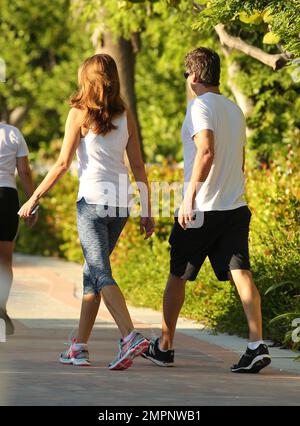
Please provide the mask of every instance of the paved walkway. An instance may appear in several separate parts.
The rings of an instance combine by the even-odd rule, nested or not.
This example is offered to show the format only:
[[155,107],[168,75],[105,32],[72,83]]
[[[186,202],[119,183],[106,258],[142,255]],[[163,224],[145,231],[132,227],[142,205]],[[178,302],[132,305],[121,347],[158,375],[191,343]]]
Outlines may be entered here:
[[[59,352],[65,348],[63,344],[75,332],[79,315],[81,288],[81,266],[57,259],[16,254],[14,258],[14,284],[8,308],[10,314],[15,319],[16,333],[4,343],[0,343],[0,405],[158,405],[162,406],[169,405],[300,405],[300,363],[293,361],[294,353],[286,350],[272,349],[273,368],[268,368],[257,375],[240,375],[230,373],[229,366],[239,358],[239,354],[245,347],[245,341],[234,336],[220,335],[215,336],[195,322],[181,319],[176,339],[176,367],[162,369],[141,358],[136,359],[132,368],[123,372],[109,371],[107,366],[116,353],[119,334],[107,310],[102,306],[89,344],[93,366],[88,368],[60,365],[57,360]],[[135,326],[148,336],[159,333],[161,314],[148,309],[130,308]]]

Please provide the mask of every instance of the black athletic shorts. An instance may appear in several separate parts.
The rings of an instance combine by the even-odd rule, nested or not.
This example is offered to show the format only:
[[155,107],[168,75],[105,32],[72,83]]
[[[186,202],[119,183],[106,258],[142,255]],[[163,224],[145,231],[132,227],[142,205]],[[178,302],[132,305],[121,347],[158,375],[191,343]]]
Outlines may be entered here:
[[204,212],[204,223],[200,228],[183,229],[179,224],[176,216],[169,240],[171,247],[170,272],[174,275],[191,281],[195,280],[200,269],[206,257],[208,256],[213,269],[216,276],[219,281],[224,281],[228,280],[228,271],[238,269],[249,270],[250,266],[248,245],[249,227],[251,216],[251,212],[247,206],[243,206],[234,210],[218,211],[210,211]]
[[0,187],[0,241],[12,241],[15,239],[18,229],[19,221],[19,217],[17,213],[19,209],[19,202],[17,190],[13,188],[7,187]]

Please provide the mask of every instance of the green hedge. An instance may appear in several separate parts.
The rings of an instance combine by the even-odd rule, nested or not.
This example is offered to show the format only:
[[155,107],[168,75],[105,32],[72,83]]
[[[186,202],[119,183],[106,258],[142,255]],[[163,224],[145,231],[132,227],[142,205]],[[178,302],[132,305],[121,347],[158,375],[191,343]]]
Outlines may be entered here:
[[[262,297],[265,337],[292,345],[289,332],[291,328],[292,317],[271,324],[269,320],[282,313],[300,311],[299,284],[300,273],[299,236],[299,175],[296,168],[297,163],[294,153],[288,152],[286,161],[281,158],[279,163],[272,163],[271,169],[257,169],[248,165],[247,182],[247,198],[253,214],[251,224],[250,247],[253,274]],[[168,237],[172,224],[172,219],[161,218],[157,220],[157,233],[147,242],[139,234],[138,219],[130,219],[113,255],[113,272],[128,301],[137,306],[145,306],[162,310],[162,298],[169,267],[169,252]],[[43,200],[40,210],[40,220],[34,229],[30,230],[21,224],[16,250],[26,253],[60,256],[73,261],[83,262],[79,240],[77,235],[75,206],[78,181],[68,172]],[[229,282],[217,282],[208,262],[205,262],[197,280],[187,285],[186,299],[181,315],[204,322],[217,330],[247,336],[247,325],[237,293]],[[171,182],[182,179],[182,170],[165,164],[148,168],[150,180]],[[271,286],[286,281],[286,285],[265,295],[266,290]]]

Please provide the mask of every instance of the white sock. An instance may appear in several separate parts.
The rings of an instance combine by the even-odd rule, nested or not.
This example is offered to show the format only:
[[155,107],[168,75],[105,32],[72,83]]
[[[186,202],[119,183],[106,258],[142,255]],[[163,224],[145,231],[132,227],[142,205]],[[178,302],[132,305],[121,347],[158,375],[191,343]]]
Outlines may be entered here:
[[87,348],[87,344],[83,343],[75,343],[72,345],[73,349],[78,350],[86,349]]
[[263,340],[259,340],[254,342],[250,342],[248,343],[248,347],[250,350],[254,350],[257,349],[259,345],[264,344],[264,341]]
[[126,344],[133,336],[136,332],[136,330],[133,330],[132,332],[125,337],[124,336],[123,340]]

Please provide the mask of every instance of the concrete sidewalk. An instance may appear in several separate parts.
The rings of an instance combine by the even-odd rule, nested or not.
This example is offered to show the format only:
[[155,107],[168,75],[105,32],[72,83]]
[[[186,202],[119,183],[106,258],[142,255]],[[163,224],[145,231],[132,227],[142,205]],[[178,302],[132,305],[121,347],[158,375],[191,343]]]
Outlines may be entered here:
[[[8,308],[10,315],[15,319],[16,333],[4,343],[0,343],[0,405],[173,405],[300,405],[300,363],[293,361],[294,352],[272,348],[273,368],[267,368],[257,375],[244,375],[232,374],[229,369],[245,348],[246,340],[226,335],[213,335],[198,324],[192,321],[180,319],[178,332],[176,336],[176,368],[160,368],[141,358],[136,359],[132,368],[123,372],[109,371],[107,366],[117,352],[118,331],[108,312],[102,304],[94,331],[89,345],[93,366],[87,368],[60,365],[57,360],[59,352],[65,349],[64,344],[76,331],[79,316],[82,278],[82,269],[80,265],[56,259],[16,254],[14,258],[14,284]],[[148,309],[129,307],[136,328],[140,329],[147,337],[159,333],[161,314]]]

